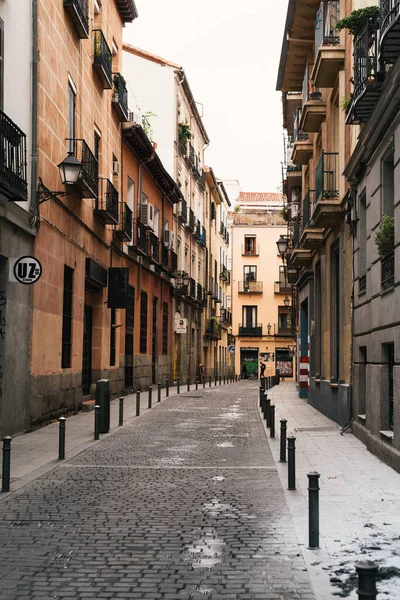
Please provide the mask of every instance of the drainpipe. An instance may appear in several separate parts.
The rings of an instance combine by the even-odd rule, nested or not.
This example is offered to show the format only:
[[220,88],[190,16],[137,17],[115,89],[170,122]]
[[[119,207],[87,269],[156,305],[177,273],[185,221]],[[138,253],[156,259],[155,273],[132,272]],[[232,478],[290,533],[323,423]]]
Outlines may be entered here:
[[30,211],[34,217],[33,221],[36,222],[37,204],[37,195],[36,191],[37,173],[38,151],[38,0],[32,0],[32,88],[31,92],[32,108],[31,133],[32,137],[31,142],[31,169],[30,196]]

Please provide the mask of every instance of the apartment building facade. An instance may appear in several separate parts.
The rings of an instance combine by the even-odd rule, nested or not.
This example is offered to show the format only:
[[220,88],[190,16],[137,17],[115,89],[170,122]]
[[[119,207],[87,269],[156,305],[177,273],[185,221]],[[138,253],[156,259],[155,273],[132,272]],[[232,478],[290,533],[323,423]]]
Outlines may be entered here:
[[284,207],[284,196],[280,194],[241,192],[238,198],[231,228],[232,245],[231,252],[232,332],[235,339],[235,372],[251,379],[258,379],[260,375],[269,376],[275,375],[278,369],[282,377],[293,379],[295,374],[294,342],[292,332],[292,289],[282,277],[282,262],[277,250],[277,242],[281,235],[286,235],[287,231],[286,222],[282,214]]
[[232,344],[232,324],[230,278],[230,234],[228,230],[228,215],[231,204],[223,182],[217,179],[212,168],[206,166],[206,225],[208,240],[206,251],[207,261],[207,299],[204,328],[203,358],[206,377],[218,377],[233,373],[234,366],[232,354],[228,351]]
[[[380,2],[378,9],[363,20],[353,39],[354,50],[353,67],[354,86],[346,114],[347,128],[359,132],[357,143],[344,173],[351,187],[348,217],[352,238],[354,277],[353,362],[353,430],[369,449],[394,468],[400,470],[400,220],[400,2]],[[369,55],[367,69],[362,56]]]
[[34,211],[30,202],[35,193],[35,182],[34,161],[29,160],[32,152],[32,103],[36,101],[31,75],[34,10],[32,3],[24,3],[20,6],[9,0],[4,0],[0,5],[0,146],[1,150],[0,171],[0,435],[5,436],[24,429],[28,421],[29,397],[28,358],[29,350],[30,286],[18,282],[12,275],[14,260],[26,256],[32,256],[36,232]]
[[206,248],[207,244],[204,157],[204,150],[210,142],[186,76],[182,66],[125,43],[124,48],[124,62],[128,85],[134,88],[143,115],[152,113],[151,121],[152,135],[162,162],[181,190],[182,198],[174,211],[172,243],[178,257],[178,274],[174,288],[174,295],[173,378],[184,380],[188,377],[192,380],[200,376],[200,367],[203,363],[203,349],[208,266]]
[[298,310],[297,315],[297,348],[299,371],[299,395],[319,410],[343,426],[351,420],[351,318],[352,274],[352,238],[346,222],[346,213],[349,197],[349,187],[342,174],[351,152],[357,132],[345,128],[345,115],[343,101],[350,93],[352,70],[351,40],[347,31],[336,27],[339,20],[349,14],[359,3],[348,0],[330,0],[316,1],[294,0],[288,8],[278,74],[277,89],[282,92],[283,121],[288,137],[284,186],[288,201],[289,217],[287,261],[287,273],[295,284]]

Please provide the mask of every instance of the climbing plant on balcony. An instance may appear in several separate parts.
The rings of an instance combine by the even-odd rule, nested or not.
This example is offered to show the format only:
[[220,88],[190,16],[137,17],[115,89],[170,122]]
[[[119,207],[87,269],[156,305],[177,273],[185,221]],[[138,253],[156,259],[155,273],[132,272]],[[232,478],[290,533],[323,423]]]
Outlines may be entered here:
[[393,251],[394,247],[394,217],[384,214],[378,227],[376,231],[375,238],[375,243],[377,247],[378,252],[381,258],[385,257]]
[[338,21],[335,28],[339,31],[343,29],[348,29],[351,35],[356,35],[359,30],[367,19],[372,19],[377,21],[379,19],[380,11],[379,6],[371,6],[353,11],[350,15]]
[[192,138],[192,135],[189,124],[186,122],[184,123],[179,123],[178,126],[179,145],[182,150],[182,151],[186,151],[188,141]]

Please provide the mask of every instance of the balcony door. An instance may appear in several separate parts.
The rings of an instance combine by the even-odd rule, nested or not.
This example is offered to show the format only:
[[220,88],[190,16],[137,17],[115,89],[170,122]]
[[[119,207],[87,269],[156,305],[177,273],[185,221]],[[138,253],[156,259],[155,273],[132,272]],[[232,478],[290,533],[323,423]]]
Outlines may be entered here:
[[255,266],[244,266],[243,269],[243,280],[245,283],[258,281],[257,280],[257,267]]
[[243,306],[243,326],[247,328],[255,328],[257,325],[257,307],[255,306]]

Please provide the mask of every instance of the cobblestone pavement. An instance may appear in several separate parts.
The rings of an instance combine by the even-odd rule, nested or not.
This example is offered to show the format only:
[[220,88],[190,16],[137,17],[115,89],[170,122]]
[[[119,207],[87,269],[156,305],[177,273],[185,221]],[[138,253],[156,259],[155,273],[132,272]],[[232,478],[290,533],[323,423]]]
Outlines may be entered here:
[[0,600],[72,598],[80,600],[85,598],[227,600],[315,600],[286,501],[257,409],[258,382],[242,382],[238,384],[192,392],[169,398],[114,434],[0,501]]

